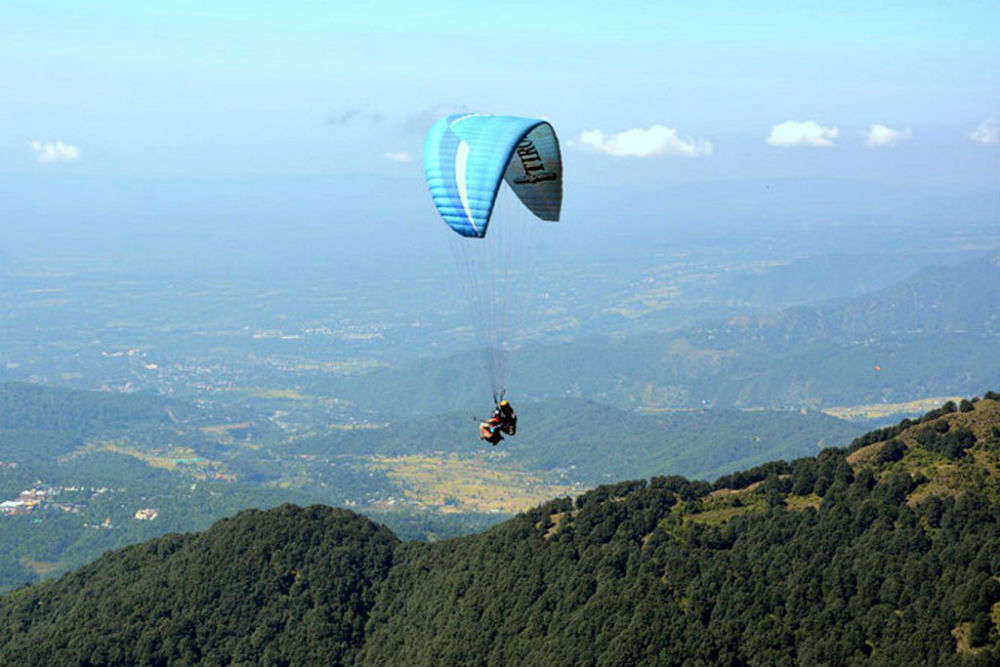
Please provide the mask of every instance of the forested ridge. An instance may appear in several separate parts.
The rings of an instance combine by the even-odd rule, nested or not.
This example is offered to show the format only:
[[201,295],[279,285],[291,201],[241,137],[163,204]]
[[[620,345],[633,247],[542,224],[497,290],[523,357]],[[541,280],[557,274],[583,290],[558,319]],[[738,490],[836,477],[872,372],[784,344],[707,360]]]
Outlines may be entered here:
[[318,506],[244,512],[200,534],[174,535],[111,553],[62,579],[15,590],[0,601],[0,664],[107,665],[253,664],[460,665],[997,665],[1000,659],[1000,396],[992,392],[860,437],[849,446],[791,462],[777,461],[707,482],[664,476],[600,487],[578,497],[554,500],[481,534],[434,543],[399,542],[388,531],[353,513]]

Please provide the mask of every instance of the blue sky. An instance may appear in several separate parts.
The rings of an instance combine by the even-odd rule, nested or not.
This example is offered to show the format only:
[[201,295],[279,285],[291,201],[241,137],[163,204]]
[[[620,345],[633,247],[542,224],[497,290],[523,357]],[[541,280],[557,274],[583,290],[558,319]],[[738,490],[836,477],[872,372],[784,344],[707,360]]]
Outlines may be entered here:
[[[991,187],[1000,182],[1000,146],[996,142],[1000,100],[1000,2],[727,2],[687,3],[612,2],[452,3],[376,3],[220,1],[102,2],[4,0],[0,12],[0,172],[51,178],[53,173],[113,178],[224,178],[366,173],[417,179],[423,131],[436,115],[464,109],[547,117],[554,123],[566,148],[566,162],[581,182],[654,184],[663,181],[820,177]],[[867,146],[873,125],[884,126],[883,144]]]

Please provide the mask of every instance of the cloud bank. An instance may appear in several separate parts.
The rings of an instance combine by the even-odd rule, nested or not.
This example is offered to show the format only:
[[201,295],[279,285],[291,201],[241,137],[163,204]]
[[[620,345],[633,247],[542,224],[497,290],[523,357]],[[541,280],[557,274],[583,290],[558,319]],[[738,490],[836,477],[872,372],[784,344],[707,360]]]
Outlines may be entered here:
[[410,153],[406,151],[399,151],[397,152],[388,152],[384,154],[384,157],[389,160],[394,162],[405,163],[412,162],[412,157]]
[[631,129],[611,135],[606,135],[599,128],[583,132],[575,143],[610,155],[622,157],[637,157],[641,158],[662,155],[673,155],[691,157],[710,155],[712,151],[712,144],[704,140],[692,140],[681,138],[676,129],[656,124],[647,129],[639,128]]
[[870,126],[866,136],[865,145],[869,147],[891,147],[909,139],[913,136],[909,128],[902,130],[897,130],[881,124],[874,124]]
[[833,140],[838,137],[839,131],[837,127],[824,127],[813,121],[798,122],[794,121],[787,121],[772,127],[767,143],[774,146],[787,147],[803,146],[824,147],[834,146]]
[[981,122],[975,129],[968,134],[968,138],[972,141],[984,145],[995,145],[1000,143],[1000,128],[994,118],[990,117]]
[[335,110],[328,113],[325,122],[326,125],[336,127],[349,125],[362,122],[378,123],[383,120],[382,114],[377,111],[372,111],[357,107],[349,107]]
[[75,146],[67,144],[61,141],[51,142],[46,142],[32,141],[30,144],[31,149],[35,152],[38,163],[64,162],[73,161],[78,159],[80,155],[79,149]]

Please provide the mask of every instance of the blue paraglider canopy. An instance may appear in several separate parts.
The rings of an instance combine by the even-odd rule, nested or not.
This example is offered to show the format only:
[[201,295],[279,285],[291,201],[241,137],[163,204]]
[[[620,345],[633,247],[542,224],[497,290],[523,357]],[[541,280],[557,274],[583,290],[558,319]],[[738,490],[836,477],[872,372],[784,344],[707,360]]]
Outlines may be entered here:
[[562,199],[562,166],[558,140],[552,126],[544,120],[507,116],[496,116],[481,114],[455,114],[440,120],[428,130],[424,151],[424,167],[429,190],[440,215],[451,228],[463,237],[485,237],[501,182],[505,181],[525,206],[539,219],[558,222]]

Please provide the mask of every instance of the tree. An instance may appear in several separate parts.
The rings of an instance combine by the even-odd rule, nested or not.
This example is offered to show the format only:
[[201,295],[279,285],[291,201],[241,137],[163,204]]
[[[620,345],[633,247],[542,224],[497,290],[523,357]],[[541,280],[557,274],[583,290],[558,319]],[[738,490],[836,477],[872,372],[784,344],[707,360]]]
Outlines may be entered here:
[[907,450],[905,445],[897,439],[893,439],[886,443],[880,450],[876,458],[876,464],[882,464],[891,463],[902,459]]

